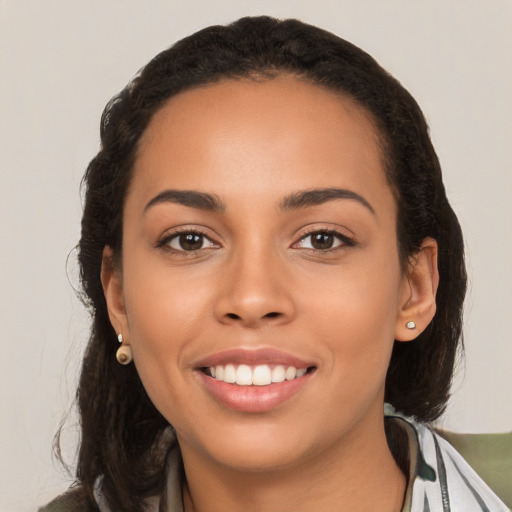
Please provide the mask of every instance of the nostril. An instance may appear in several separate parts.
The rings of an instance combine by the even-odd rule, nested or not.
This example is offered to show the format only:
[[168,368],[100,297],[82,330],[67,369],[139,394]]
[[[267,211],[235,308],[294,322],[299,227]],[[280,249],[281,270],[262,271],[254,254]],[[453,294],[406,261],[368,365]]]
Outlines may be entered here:
[[[265,318],[275,318],[281,316],[281,313],[277,312],[269,312],[262,317]],[[227,313],[226,316],[227,317],[233,320],[240,320],[243,318],[239,315],[234,313]]]

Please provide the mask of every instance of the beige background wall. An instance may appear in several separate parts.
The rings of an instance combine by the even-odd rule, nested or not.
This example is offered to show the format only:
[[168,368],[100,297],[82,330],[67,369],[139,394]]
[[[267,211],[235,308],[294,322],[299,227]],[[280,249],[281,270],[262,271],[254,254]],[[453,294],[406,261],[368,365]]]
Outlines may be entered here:
[[[403,82],[424,108],[444,168],[447,190],[466,233],[471,290],[467,304],[466,338],[467,362],[455,385],[453,401],[443,422],[449,428],[462,431],[499,431],[512,429],[512,329],[512,94],[512,3],[508,0],[385,0],[265,0],[251,1],[229,0],[152,1],[128,0],[0,0],[0,503],[0,510],[7,512],[31,510],[65,488],[70,480],[51,458],[51,439],[73,396],[80,355],[87,336],[87,318],[66,277],[66,256],[78,240],[80,211],[79,179],[98,146],[99,118],[104,105],[148,59],[175,40],[209,24],[229,22],[243,15],[268,13],[282,17],[296,17],[331,30],[366,49]],[[73,454],[74,430],[69,428],[64,438]],[[72,283],[77,281],[72,256],[68,265]]]

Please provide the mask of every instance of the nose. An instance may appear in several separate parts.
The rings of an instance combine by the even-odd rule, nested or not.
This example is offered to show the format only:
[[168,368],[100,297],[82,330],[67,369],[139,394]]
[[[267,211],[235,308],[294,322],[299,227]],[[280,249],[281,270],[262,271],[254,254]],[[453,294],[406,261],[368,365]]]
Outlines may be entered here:
[[290,271],[287,267],[283,257],[268,250],[253,251],[249,250],[243,253],[239,251],[232,255],[231,262],[227,264],[223,275],[219,277],[222,282],[219,295],[215,305],[215,315],[219,322],[226,324],[236,324],[250,328],[256,328],[270,324],[274,325],[288,323],[295,316],[295,307],[292,295],[293,288],[289,278]]

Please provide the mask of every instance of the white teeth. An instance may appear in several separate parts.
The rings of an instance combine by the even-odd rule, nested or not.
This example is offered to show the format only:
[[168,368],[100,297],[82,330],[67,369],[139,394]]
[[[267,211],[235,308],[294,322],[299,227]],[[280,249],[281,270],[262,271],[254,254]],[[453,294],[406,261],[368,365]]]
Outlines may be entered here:
[[252,384],[252,372],[250,367],[246,365],[240,365],[236,371],[236,383],[239,385],[243,385],[247,386]]
[[271,369],[269,365],[258,365],[254,367],[243,364],[236,366],[232,363],[225,366],[219,365],[209,368],[210,375],[217,380],[232,384],[236,384],[242,386],[248,386],[252,385],[259,386],[265,386],[274,383],[280,383],[286,380],[289,381],[304,376],[307,372],[307,368],[296,368],[292,366],[286,367],[282,365],[278,365]]
[[229,364],[225,367],[224,372],[223,381],[227,383],[235,383],[236,381],[236,371],[234,365],[230,364]]
[[259,386],[264,386],[272,383],[271,371],[268,365],[260,365],[256,366],[252,374],[252,384]]
[[297,373],[297,369],[294,367],[291,366],[286,369],[285,376],[286,380],[292,380],[296,377]]
[[279,383],[284,381],[285,379],[285,371],[284,366],[280,365],[278,365],[272,370],[271,379],[273,383]]
[[297,369],[296,377],[298,378],[301,377],[306,374],[307,370],[306,368],[300,368],[302,369]]

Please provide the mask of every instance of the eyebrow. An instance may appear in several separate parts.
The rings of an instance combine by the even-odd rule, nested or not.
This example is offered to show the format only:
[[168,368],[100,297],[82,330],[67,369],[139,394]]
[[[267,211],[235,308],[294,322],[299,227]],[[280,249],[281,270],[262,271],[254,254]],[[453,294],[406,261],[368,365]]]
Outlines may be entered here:
[[175,190],[169,189],[163,191],[150,200],[146,205],[144,209],[144,213],[153,206],[163,203],[174,203],[202,210],[222,213],[226,209],[225,205],[217,195],[191,190]]
[[[314,189],[296,192],[285,197],[279,204],[279,208],[283,211],[305,208],[322,204],[330,201],[342,199],[357,201],[375,215],[375,211],[371,205],[365,198],[353,191],[347,189],[331,188],[323,188],[321,189]],[[164,203],[174,203],[206,211],[222,213],[226,210],[226,206],[217,195],[208,193],[191,190],[177,190],[169,189],[163,191],[150,200],[146,205],[144,209],[144,213],[153,206]]]
[[322,204],[329,201],[341,199],[357,201],[375,215],[375,210],[367,200],[356,192],[347,189],[331,188],[324,188],[320,189],[314,189],[296,192],[284,198],[284,199],[280,204],[280,209],[284,211],[289,210],[305,208]]

